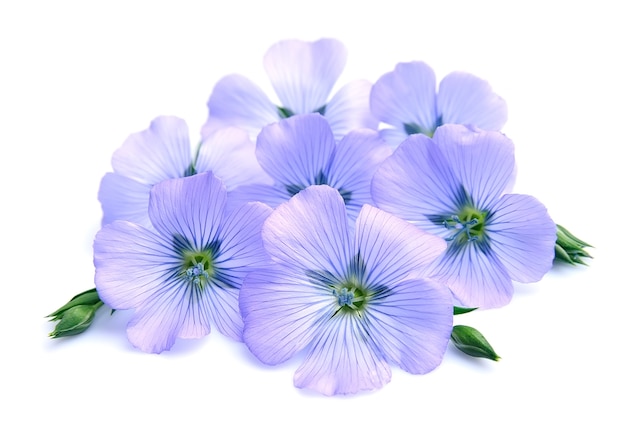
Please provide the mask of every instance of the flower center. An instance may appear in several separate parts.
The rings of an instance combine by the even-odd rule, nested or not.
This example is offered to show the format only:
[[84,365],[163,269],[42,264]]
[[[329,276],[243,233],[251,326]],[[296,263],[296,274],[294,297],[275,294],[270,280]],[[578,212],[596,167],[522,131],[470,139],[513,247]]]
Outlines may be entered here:
[[342,285],[338,288],[333,288],[332,294],[336,297],[339,306],[339,310],[346,312],[358,311],[362,309],[366,301],[366,292],[359,286],[351,284],[345,284],[347,285]]
[[443,223],[446,228],[452,231],[452,234],[446,238],[446,241],[456,241],[461,243],[482,240],[485,234],[484,225],[486,219],[487,213],[478,210],[472,207],[464,207],[458,214],[452,215],[448,218],[444,219]]
[[183,263],[181,267],[180,276],[186,281],[191,283],[201,290],[205,289],[210,280],[215,276],[216,272],[214,265],[214,258],[212,250],[198,251],[187,251],[183,252]]

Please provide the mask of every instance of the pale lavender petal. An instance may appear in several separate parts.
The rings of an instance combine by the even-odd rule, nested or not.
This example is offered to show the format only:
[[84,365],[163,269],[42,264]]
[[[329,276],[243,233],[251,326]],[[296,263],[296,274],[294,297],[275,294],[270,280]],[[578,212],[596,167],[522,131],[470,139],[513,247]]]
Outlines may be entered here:
[[358,217],[356,224],[356,251],[360,253],[365,265],[364,281],[366,285],[372,287],[393,285],[409,276],[424,276],[430,266],[446,249],[446,243],[442,238],[428,233],[401,219],[386,212],[365,204]]
[[95,237],[93,248],[94,252],[95,282],[100,298],[108,305],[115,309],[129,309],[136,308],[162,291],[163,284],[167,281],[175,268],[180,266],[180,260],[172,250],[170,241],[155,233],[134,223],[121,221],[117,221],[102,227]]
[[342,43],[334,39],[321,39],[313,42],[294,40],[284,40],[273,45],[267,52],[264,58],[264,66],[272,84],[283,106],[295,114],[311,113],[323,107],[327,100],[334,85],[345,66],[348,53]]
[[373,175],[379,166],[392,152],[392,148],[380,138],[376,131],[367,129],[351,130],[337,145],[336,150],[328,171],[328,185],[335,187],[342,193],[351,220],[355,220],[363,204],[373,202],[370,191],[371,180]]
[[452,171],[439,146],[426,135],[413,135],[407,139],[395,150],[393,154],[382,163],[373,177],[371,190],[373,200],[378,207],[433,233],[441,235],[446,232],[442,224],[434,223],[428,216],[438,216],[455,213],[460,205],[465,199],[460,181]]
[[336,140],[339,140],[349,132],[361,128],[377,130],[379,122],[373,115],[370,110],[369,101],[372,84],[366,80],[355,80],[343,86],[331,99],[326,105],[324,115],[328,121],[335,135]]
[[294,386],[301,388],[308,388],[319,392],[325,395],[348,394],[377,389],[389,382],[391,378],[391,371],[383,356],[376,347],[371,335],[371,331],[364,328],[362,322],[354,315],[337,315],[328,320],[320,330],[321,334],[316,337],[308,355],[303,363],[297,370],[294,376]]
[[101,181],[98,193],[98,200],[100,201],[103,213],[102,222],[103,226],[116,220],[122,220],[134,222],[146,227],[151,226],[147,211],[151,186],[120,175],[116,173],[106,173]]
[[381,128],[379,131],[380,136],[391,146],[395,149],[405,140],[410,136],[404,129],[392,128]]
[[494,252],[482,242],[470,242],[459,247],[457,244],[452,244],[434,267],[433,277],[439,279],[449,286],[454,296],[463,306],[485,308],[494,308],[501,307],[509,303],[513,295],[513,284],[507,271]]
[[384,297],[372,301],[367,310],[368,329],[376,331],[376,340],[386,359],[413,374],[424,374],[431,371],[440,364],[448,346],[453,324],[453,303],[449,289],[438,282],[425,279],[409,280],[399,283]]
[[224,213],[227,193],[223,183],[210,172],[199,174],[184,178],[165,181],[157,185],[152,189],[148,212],[153,225],[161,234],[170,234],[176,238],[183,237],[182,242],[190,243],[188,247],[199,250],[203,249],[208,243],[216,239],[216,235]]
[[277,107],[270,100],[263,90],[247,78],[236,74],[232,74],[222,78],[214,87],[207,103],[209,112],[208,120],[202,128],[202,138],[204,139],[217,130],[229,126],[233,126],[246,129],[254,138],[263,127],[280,119]]
[[299,274],[294,274],[290,268],[275,266],[250,273],[246,278],[241,288],[239,298],[240,308],[244,321],[243,339],[253,354],[263,362],[272,365],[286,361],[309,344],[313,336],[319,333],[318,329],[334,314],[336,304],[335,297],[327,290],[313,284]]
[[526,195],[512,194],[505,195],[494,205],[493,212],[487,223],[487,232],[492,249],[507,270],[511,278],[516,281],[525,283],[538,281],[552,268],[554,256],[556,239],[556,226],[550,217],[545,207],[536,198]]
[[320,174],[327,172],[328,165],[335,148],[335,140],[327,121],[320,114],[305,114],[291,117],[265,127],[258,136],[256,152],[259,164],[277,183],[293,189],[300,189],[315,184]]
[[146,352],[155,353],[160,353],[165,350],[169,350],[175,342],[176,338],[197,338],[202,337],[210,333],[210,324],[206,305],[203,300],[206,295],[198,292],[187,283],[180,281],[170,281],[168,285],[163,287],[161,291],[148,299],[135,312],[127,327],[128,340],[136,347]]
[[171,116],[160,116],[153,120],[148,129],[130,135],[119,149],[114,152],[112,159],[112,166],[115,172],[139,182],[149,185],[153,185],[164,180],[183,177],[191,162],[191,151],[188,128],[184,120]]
[[404,129],[404,124],[413,124],[420,129],[420,132],[430,135],[434,132],[437,125],[436,98],[436,79],[434,71],[425,62],[409,62],[405,63],[398,63],[393,71],[382,75],[374,84],[371,91],[370,104],[373,115],[379,120],[400,129]]
[[242,129],[233,127],[227,127],[216,131],[205,138],[200,147],[194,168],[198,173],[211,171],[216,176],[221,179],[229,191],[240,185],[255,183],[261,183],[268,184],[272,182],[271,178],[265,173],[258,163],[255,153],[255,144],[250,138],[248,132]]
[[277,207],[267,219],[263,229],[263,237],[266,249],[274,260],[305,273],[311,271],[328,272],[335,276],[342,276],[353,254],[353,243],[348,230],[347,216],[343,200],[337,190],[325,185],[308,187],[294,196],[287,202]]
[[475,206],[479,208],[489,209],[493,201],[498,199],[503,193],[511,189],[515,176],[515,167],[514,146],[512,141],[502,133],[477,129],[460,125],[443,125],[437,129],[433,138],[461,183],[471,197]]
[[443,124],[468,124],[487,130],[499,131],[507,121],[507,104],[501,97],[494,93],[488,82],[473,75],[463,72],[452,72],[440,81],[437,98],[438,114]]
[[251,184],[238,187],[228,193],[228,200],[227,209],[232,209],[244,203],[258,201],[274,208],[290,199],[292,196],[284,187],[282,188],[273,185],[257,184]]

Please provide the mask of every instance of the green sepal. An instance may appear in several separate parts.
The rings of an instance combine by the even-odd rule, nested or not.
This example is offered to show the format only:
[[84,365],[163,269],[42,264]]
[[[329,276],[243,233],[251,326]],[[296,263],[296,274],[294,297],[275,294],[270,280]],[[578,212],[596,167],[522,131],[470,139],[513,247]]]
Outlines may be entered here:
[[60,320],[56,325],[54,330],[48,335],[52,338],[56,338],[70,336],[79,334],[85,331],[91,324],[95,316],[96,311],[104,304],[100,301],[99,303],[91,305],[82,304],[73,306],[63,312],[59,318]]
[[73,307],[81,305],[95,305],[101,301],[95,287],[76,295],[71,300],[61,307],[52,313],[46,316],[46,318],[51,318],[50,321],[54,321],[58,320],[62,317],[64,312]]
[[457,325],[452,328],[451,339],[457,349],[472,357],[485,358],[495,361],[500,360],[500,356],[498,356],[492,347],[485,338],[479,331],[472,327],[464,325]]
[[583,249],[589,247],[593,248],[593,246],[575,236],[561,225],[557,224],[557,238],[555,246],[555,261],[559,261],[574,265],[578,264],[587,265],[582,258],[593,258],[590,254]]
[[477,309],[479,308],[473,307],[474,308],[466,307],[454,306],[453,315],[458,315],[468,313]]

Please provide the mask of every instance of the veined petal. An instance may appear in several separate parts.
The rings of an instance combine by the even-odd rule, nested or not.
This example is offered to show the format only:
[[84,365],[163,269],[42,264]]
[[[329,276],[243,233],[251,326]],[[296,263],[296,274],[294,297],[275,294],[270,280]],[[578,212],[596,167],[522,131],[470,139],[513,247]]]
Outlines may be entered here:
[[146,352],[155,353],[160,353],[171,348],[177,337],[198,338],[209,334],[210,326],[206,306],[203,302],[202,295],[196,292],[190,284],[179,280],[166,282],[162,290],[155,294],[137,309],[127,327],[127,332],[129,340],[134,346]]
[[112,166],[115,172],[139,182],[152,185],[167,179],[179,178],[183,176],[191,163],[191,151],[188,128],[184,120],[171,116],[160,116],[153,120],[148,129],[130,135],[119,149],[114,152],[112,159]]
[[362,257],[365,266],[364,285],[373,287],[394,285],[409,276],[424,276],[431,264],[446,250],[446,242],[440,237],[427,233],[402,219],[366,204],[359,215],[356,224],[356,250]]
[[376,331],[377,344],[385,355],[386,360],[398,365],[403,369],[413,374],[423,374],[431,371],[440,364],[447,348],[453,325],[453,303],[449,289],[439,282],[425,279],[409,280],[398,283],[386,297],[373,300],[367,307],[367,328]]
[[250,273],[245,279],[240,291],[239,300],[240,308],[244,321],[243,339],[253,354],[264,363],[274,365],[283,362],[308,345],[312,338],[333,314],[336,301],[329,291],[305,279],[299,274],[294,274],[290,268],[274,266]]
[[226,201],[226,190],[223,183],[210,172],[200,174],[184,178],[169,180],[156,185],[151,192],[148,212],[153,225],[161,234],[170,234],[174,237],[171,241],[172,244],[177,236],[182,236],[194,249],[202,249],[210,242],[216,239],[218,229],[222,220]]
[[354,251],[348,228],[347,217],[343,200],[337,189],[324,185],[309,187],[294,196],[287,202],[277,207],[267,219],[263,229],[263,238],[266,250],[275,261],[304,273],[317,272],[329,273],[335,276],[343,276]]
[[371,190],[373,200],[378,207],[433,233],[442,235],[445,231],[443,225],[433,223],[428,216],[439,216],[449,214],[458,209],[459,203],[465,201],[465,197],[462,193],[462,186],[460,181],[452,171],[448,162],[435,142],[425,135],[420,134],[410,136],[394,151],[393,155],[385,160],[373,176]]
[[168,247],[169,242],[160,235],[131,222],[117,221],[101,228],[95,236],[94,247],[95,282],[100,298],[108,305],[115,309],[129,309],[136,308],[152,297],[161,292],[165,284],[180,265],[180,258]]
[[398,147],[400,143],[401,143],[409,137],[409,135],[404,129],[394,128],[381,128],[379,131],[380,136],[394,149]]
[[494,252],[487,246],[478,242],[471,242],[460,246],[452,244],[445,253],[435,265],[433,277],[440,280],[449,286],[454,296],[464,307],[494,308],[501,307],[509,303],[513,294],[513,287],[511,279],[507,271]]
[[443,125],[437,129],[433,138],[449,163],[452,170],[471,197],[476,207],[485,209],[489,209],[493,201],[498,199],[503,193],[511,189],[515,179],[515,162],[513,142],[502,133],[491,131],[487,131],[461,125]]
[[355,80],[343,86],[330,100],[326,105],[324,115],[328,121],[335,135],[336,140],[339,140],[349,132],[357,129],[364,128],[376,130],[379,123],[370,110],[369,101],[372,84],[366,80]]
[[335,316],[318,329],[320,333],[316,336],[309,353],[302,365],[298,368],[294,376],[294,383],[296,387],[313,389],[325,395],[348,394],[380,388],[391,380],[391,371],[383,356],[378,350],[369,330],[367,330],[355,315],[340,315]]
[[463,72],[452,72],[440,81],[437,99],[438,114],[443,124],[468,124],[487,130],[499,131],[507,121],[508,112],[506,102],[499,96],[494,93],[488,82],[473,75]]
[[532,196],[513,194],[503,196],[493,207],[493,214],[487,223],[487,232],[492,249],[507,270],[511,278],[516,281],[525,283],[538,281],[552,268],[554,256],[556,239],[556,225],[549,216],[545,206]]
[[436,97],[436,79],[434,71],[425,62],[415,62],[398,63],[393,71],[382,75],[374,84],[371,90],[370,105],[373,115],[379,120],[400,129],[404,129],[405,124],[412,124],[419,128],[420,132],[430,135],[434,132],[437,126]]
[[245,203],[259,201],[273,208],[289,200],[293,196],[284,188],[280,188],[274,185],[258,184],[251,184],[238,187],[228,193],[228,197],[227,210],[232,210]]
[[313,42],[294,40],[284,40],[273,45],[267,52],[264,58],[264,66],[271,82],[283,106],[295,114],[311,113],[323,107],[327,100],[334,85],[345,66],[348,52],[340,41],[333,39],[321,39]]
[[280,119],[277,107],[259,87],[247,78],[237,74],[232,74],[224,77],[218,81],[214,87],[207,103],[209,112],[208,120],[202,128],[202,136],[203,140],[217,130],[229,126],[239,127],[245,129],[254,137],[258,134],[262,127]]
[[295,189],[301,189],[311,185],[317,184],[316,180],[322,175],[326,176],[329,162],[335,148],[334,136],[327,121],[320,114],[305,114],[291,117],[265,127],[258,136],[256,153],[259,164],[277,183]]
[[216,176],[221,179],[229,191],[240,185],[255,183],[261,183],[268,184],[272,182],[271,178],[265,173],[258,163],[255,153],[255,144],[250,138],[248,132],[242,129],[233,127],[227,127],[216,131],[205,138],[200,147],[195,164],[195,168],[198,173],[211,171]]
[[[205,304],[210,323],[214,325],[220,333],[237,341],[242,341],[243,322],[239,310],[239,302],[238,300],[240,287],[232,287],[222,282],[212,282],[203,295],[206,300]],[[186,337],[181,335],[180,337]]]
[[370,192],[371,178],[383,160],[392,154],[392,148],[380,138],[376,131],[367,129],[352,130],[338,143],[328,171],[328,184],[338,189],[342,193],[351,221],[355,220],[363,204],[368,203],[373,203]]
[[98,200],[100,201],[103,213],[102,224],[103,226],[116,220],[122,220],[134,222],[146,227],[152,226],[147,212],[151,186],[115,173],[106,173],[101,181],[98,193]]

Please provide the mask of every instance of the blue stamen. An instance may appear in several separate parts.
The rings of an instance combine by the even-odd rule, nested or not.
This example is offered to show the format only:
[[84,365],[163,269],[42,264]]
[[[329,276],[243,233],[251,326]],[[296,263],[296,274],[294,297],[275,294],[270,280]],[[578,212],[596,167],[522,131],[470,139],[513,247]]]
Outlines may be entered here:
[[347,288],[343,287],[338,291],[333,288],[333,295],[335,295],[340,306],[342,307],[344,306],[353,307],[354,293],[355,292],[349,291]]
[[472,234],[471,231],[472,228],[479,223],[478,219],[474,217],[470,220],[466,222],[461,221],[461,219],[456,215],[454,215],[449,218],[453,221],[451,222],[448,220],[444,220],[443,223],[446,229],[458,230],[457,232],[444,240],[448,241],[452,241],[458,238],[460,234],[465,234],[467,238],[467,241],[474,241],[478,240],[478,236]]

